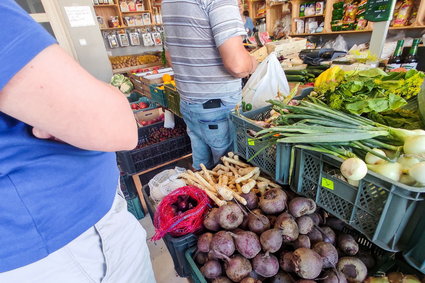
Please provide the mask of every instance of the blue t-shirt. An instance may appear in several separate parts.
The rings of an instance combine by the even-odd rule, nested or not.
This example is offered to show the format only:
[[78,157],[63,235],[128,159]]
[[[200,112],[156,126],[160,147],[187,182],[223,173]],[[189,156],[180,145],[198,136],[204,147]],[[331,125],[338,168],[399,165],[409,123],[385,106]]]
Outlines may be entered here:
[[[63,143],[35,138],[32,134],[32,127],[0,112],[0,272],[8,271],[34,262],[43,258],[64,246],[77,237],[103,217],[111,207],[118,182],[118,172],[114,153],[108,153],[83,150]],[[11,78],[42,50],[55,43],[54,38],[48,33],[12,0],[1,0],[0,5],[0,88],[1,91]]]

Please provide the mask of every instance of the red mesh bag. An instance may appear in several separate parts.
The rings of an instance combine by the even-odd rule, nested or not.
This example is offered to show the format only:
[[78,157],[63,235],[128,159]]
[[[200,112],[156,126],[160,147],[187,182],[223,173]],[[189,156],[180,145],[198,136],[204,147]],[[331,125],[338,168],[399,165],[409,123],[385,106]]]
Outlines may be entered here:
[[[152,240],[158,240],[165,236],[168,233],[175,237],[184,235],[198,231],[202,228],[204,216],[207,211],[211,207],[210,200],[204,191],[193,186],[186,186],[173,191],[164,198],[158,206],[154,216],[154,225],[156,230],[155,234],[152,238]],[[196,202],[196,205],[192,208],[178,215],[178,214],[175,208],[180,198],[184,197],[187,198],[187,196]]]

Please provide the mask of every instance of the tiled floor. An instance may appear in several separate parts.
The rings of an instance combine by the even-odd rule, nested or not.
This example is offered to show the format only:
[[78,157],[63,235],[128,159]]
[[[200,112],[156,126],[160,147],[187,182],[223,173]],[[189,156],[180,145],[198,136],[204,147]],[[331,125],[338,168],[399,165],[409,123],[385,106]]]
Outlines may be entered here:
[[146,215],[140,222],[145,229],[147,233],[148,245],[150,252],[151,259],[157,283],[186,283],[191,282],[186,278],[182,278],[178,276],[174,269],[174,265],[171,257],[165,244],[162,240],[154,242],[150,240],[154,233],[154,228],[150,216]]

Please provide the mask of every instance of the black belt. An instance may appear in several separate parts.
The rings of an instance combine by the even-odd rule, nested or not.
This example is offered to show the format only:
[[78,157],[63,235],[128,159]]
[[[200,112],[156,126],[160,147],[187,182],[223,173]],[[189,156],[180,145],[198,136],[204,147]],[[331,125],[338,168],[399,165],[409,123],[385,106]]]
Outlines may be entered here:
[[203,103],[203,108],[206,109],[220,108],[222,103],[221,104],[221,99],[213,99],[209,100],[207,102]]

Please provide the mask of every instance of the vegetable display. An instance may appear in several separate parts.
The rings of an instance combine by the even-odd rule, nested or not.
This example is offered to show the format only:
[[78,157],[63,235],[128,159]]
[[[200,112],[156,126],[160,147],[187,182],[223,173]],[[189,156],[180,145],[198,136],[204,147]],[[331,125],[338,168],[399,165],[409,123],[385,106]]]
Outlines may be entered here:
[[[299,147],[333,155],[344,159],[341,168],[342,175],[347,179],[349,183],[356,186],[358,181],[365,177],[368,169],[380,174],[394,181],[421,187],[425,186],[424,179],[420,177],[425,175],[424,167],[425,161],[425,130],[408,130],[389,127],[360,116],[345,113],[331,108],[316,98],[310,97],[310,101],[302,101],[297,105],[289,105],[279,101],[270,101],[278,114],[272,122],[274,126],[256,133],[259,139],[269,138],[270,143],[294,143]],[[414,158],[418,160],[418,164],[406,164],[402,166],[398,161],[405,162],[407,158]],[[366,157],[367,164],[362,160]]]
[[135,88],[130,80],[130,79],[122,74],[116,74],[112,76],[110,84],[118,88],[122,93],[126,94],[130,94],[130,92]]
[[387,73],[377,68],[360,71],[343,71],[339,67],[335,66],[322,73],[315,81],[315,91],[312,95],[320,99],[333,109],[359,115],[363,114],[368,116],[371,119],[390,126],[399,127],[408,127],[413,124],[412,128],[423,127],[418,114],[414,111],[400,108],[406,105],[408,100],[418,94],[425,77],[424,73],[413,69],[406,72],[395,72]]

